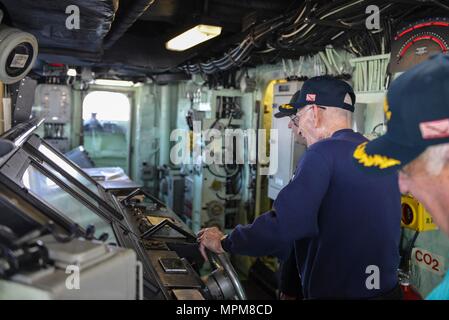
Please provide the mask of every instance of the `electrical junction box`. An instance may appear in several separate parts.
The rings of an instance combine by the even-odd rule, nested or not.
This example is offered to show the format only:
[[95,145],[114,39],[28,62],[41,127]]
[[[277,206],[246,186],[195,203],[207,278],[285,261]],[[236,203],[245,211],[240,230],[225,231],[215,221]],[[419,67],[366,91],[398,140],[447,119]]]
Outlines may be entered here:
[[[303,82],[295,81],[277,84],[274,87],[274,96],[272,124],[272,129],[277,130],[278,136],[276,143],[278,144],[278,167],[277,172],[273,175],[269,176],[269,180],[268,197],[274,200],[277,196],[281,189],[285,187],[293,176],[298,160],[306,150],[305,146],[296,143],[294,137],[292,130],[288,126],[290,119],[289,117],[280,118],[280,119],[274,117],[274,114],[278,112],[278,107],[283,104],[289,103],[291,98],[302,86]],[[273,136],[271,139],[275,139]]]
[[72,114],[71,88],[66,85],[59,85],[41,84],[36,87],[35,94],[35,104],[33,107],[32,112],[34,117],[45,119],[44,125],[36,131],[42,137],[55,148],[64,154],[70,150],[70,138]]
[[432,218],[423,205],[410,195],[403,195],[401,201],[402,211],[401,226],[405,228],[411,229],[419,232],[437,230],[438,228],[434,223]]
[[71,99],[71,88],[65,85],[57,85],[41,84],[36,87],[35,106],[34,110],[40,117],[45,118],[45,123],[62,123],[66,124],[70,123],[72,118]]

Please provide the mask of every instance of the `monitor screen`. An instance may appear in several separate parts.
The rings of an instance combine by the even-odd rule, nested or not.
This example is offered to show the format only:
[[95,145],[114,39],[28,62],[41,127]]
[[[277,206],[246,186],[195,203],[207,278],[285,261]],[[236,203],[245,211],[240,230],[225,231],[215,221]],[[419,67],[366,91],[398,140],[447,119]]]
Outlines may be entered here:
[[86,229],[88,225],[94,225],[96,229],[95,236],[98,237],[103,233],[108,233],[109,237],[107,241],[116,242],[116,239],[114,233],[110,224],[77,198],[64,189],[53,180],[32,164],[30,164],[22,176],[22,182],[29,191],[32,194],[54,210],[69,220],[79,224],[82,228]]
[[88,188],[100,197],[102,196],[99,191],[97,186],[93,180],[89,179],[82,173],[80,169],[76,169],[69,161],[52,150],[43,143],[41,143],[38,149],[43,154],[49,159],[79,182]]

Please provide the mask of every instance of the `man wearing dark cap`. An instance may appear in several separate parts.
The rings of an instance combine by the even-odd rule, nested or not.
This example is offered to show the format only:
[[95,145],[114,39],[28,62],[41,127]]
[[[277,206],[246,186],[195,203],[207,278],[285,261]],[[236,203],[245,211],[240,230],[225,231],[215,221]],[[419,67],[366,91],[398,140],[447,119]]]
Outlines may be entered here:
[[294,249],[302,284],[304,298],[309,299],[376,299],[401,298],[401,293],[398,284],[397,271],[399,260],[400,212],[400,195],[396,180],[398,176],[368,177],[358,169],[352,158],[353,149],[367,139],[351,129],[351,115],[354,110],[355,96],[351,87],[346,82],[327,76],[311,78],[305,82],[295,102],[280,107],[278,117],[287,116],[291,118],[289,126],[297,137],[304,140],[309,148],[298,163],[293,179],[278,195],[272,210],[260,216],[250,225],[236,227],[227,237],[216,228],[209,228],[199,231],[200,250],[208,249],[218,253],[225,251],[237,254],[255,256],[274,255],[284,261]]
[[[385,105],[385,112],[388,130],[385,135],[368,143],[363,143],[356,148],[354,155],[357,164],[367,172],[376,173],[380,176],[392,172],[399,171],[399,187],[402,194],[411,193],[430,212],[434,220],[444,233],[449,234],[449,56],[445,53],[434,57],[418,65],[406,72],[394,81],[390,87]],[[449,273],[442,284],[431,293],[428,299],[449,299]]]

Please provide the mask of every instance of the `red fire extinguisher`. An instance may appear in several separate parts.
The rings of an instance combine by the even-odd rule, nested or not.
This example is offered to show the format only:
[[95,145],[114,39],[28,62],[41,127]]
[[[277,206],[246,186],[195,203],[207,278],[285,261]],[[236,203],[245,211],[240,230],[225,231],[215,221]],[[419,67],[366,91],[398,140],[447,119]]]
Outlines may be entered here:
[[423,300],[423,298],[418,292],[410,283],[407,276],[407,278],[405,279],[401,279],[400,284],[403,294],[404,301],[405,300]]

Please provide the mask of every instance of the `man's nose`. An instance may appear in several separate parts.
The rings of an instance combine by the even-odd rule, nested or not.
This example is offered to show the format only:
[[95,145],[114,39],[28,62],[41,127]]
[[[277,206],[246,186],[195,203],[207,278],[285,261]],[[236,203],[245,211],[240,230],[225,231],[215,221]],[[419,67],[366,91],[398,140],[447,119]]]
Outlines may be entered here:
[[293,126],[293,122],[291,119],[288,124],[288,128],[290,128],[290,130]]

